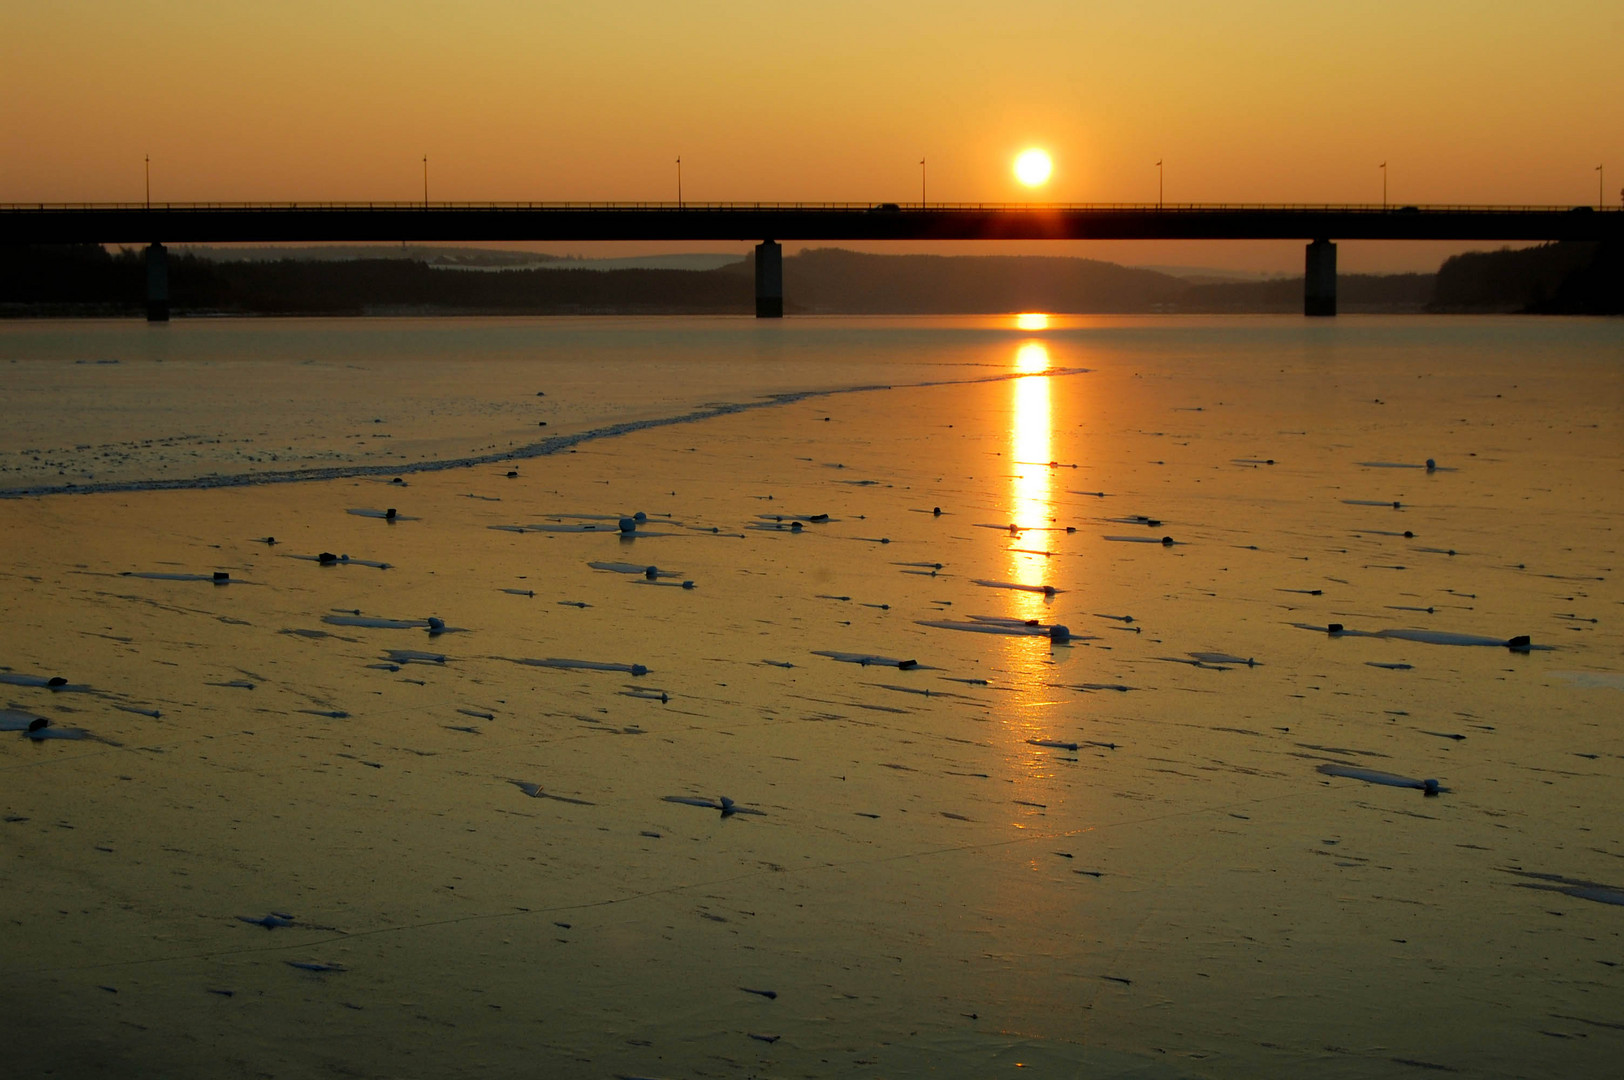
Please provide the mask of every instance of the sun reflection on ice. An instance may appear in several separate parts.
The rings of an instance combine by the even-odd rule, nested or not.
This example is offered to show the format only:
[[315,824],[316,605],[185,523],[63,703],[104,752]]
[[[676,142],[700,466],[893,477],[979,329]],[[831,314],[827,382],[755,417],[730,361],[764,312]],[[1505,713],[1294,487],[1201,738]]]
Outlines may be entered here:
[[[1014,357],[1014,368],[1022,377],[1011,380],[1013,403],[1010,442],[1012,473],[1008,521],[1013,526],[1008,537],[1008,581],[1038,589],[1049,583],[1050,558],[1041,553],[1048,549],[1053,516],[1052,487],[1052,434],[1050,357],[1046,344],[1034,341],[1021,344]],[[1040,592],[1009,590],[1009,616],[1023,620],[1050,621],[1049,599]],[[1047,652],[1031,638],[1009,638],[1010,664],[1033,680],[1042,681],[1033,661]]]

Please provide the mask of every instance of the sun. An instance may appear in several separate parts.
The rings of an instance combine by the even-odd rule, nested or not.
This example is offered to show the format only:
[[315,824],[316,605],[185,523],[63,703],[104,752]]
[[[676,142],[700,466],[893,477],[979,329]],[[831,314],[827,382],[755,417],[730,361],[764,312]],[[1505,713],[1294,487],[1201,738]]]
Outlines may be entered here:
[[1042,186],[1050,177],[1053,167],[1051,157],[1042,149],[1032,148],[1024,151],[1017,156],[1014,163],[1014,171],[1017,178],[1023,185],[1030,187]]

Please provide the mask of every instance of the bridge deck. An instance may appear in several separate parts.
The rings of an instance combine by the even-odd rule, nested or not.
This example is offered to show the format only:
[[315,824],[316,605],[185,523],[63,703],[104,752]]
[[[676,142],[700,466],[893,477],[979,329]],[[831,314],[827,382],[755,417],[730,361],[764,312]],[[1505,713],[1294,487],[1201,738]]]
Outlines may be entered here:
[[1594,207],[1293,205],[961,204],[921,205],[715,203],[682,205],[650,203],[319,203],[63,204],[0,204],[0,244],[86,243],[367,242],[789,240],[793,241],[1237,239],[1512,241],[1624,239],[1624,209]]

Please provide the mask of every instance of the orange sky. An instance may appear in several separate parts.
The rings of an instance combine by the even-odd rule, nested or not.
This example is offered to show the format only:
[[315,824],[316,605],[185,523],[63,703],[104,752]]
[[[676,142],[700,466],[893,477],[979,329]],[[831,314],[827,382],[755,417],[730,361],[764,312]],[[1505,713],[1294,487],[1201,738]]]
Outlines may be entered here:
[[[1167,1],[1144,5],[1016,0],[993,4],[829,0],[794,6],[712,0],[564,4],[529,0],[115,3],[111,0],[0,1],[0,201],[140,200],[143,155],[151,153],[155,200],[421,199],[423,154],[428,154],[432,199],[674,200],[679,153],[687,200],[918,201],[921,156],[926,157],[930,201],[1155,201],[1158,157],[1165,160],[1168,201],[1380,202],[1384,159],[1393,202],[1577,204],[1597,200],[1597,163],[1607,164],[1610,202],[1624,185],[1624,12],[1617,0],[1418,0],[1311,5],[1285,0]],[[1096,245],[1027,248],[1127,261],[1300,267],[1300,245]],[[1436,266],[1436,246],[1346,245],[1343,267]],[[1028,144],[1051,151],[1056,174],[1039,196],[1017,187],[1009,163]]]

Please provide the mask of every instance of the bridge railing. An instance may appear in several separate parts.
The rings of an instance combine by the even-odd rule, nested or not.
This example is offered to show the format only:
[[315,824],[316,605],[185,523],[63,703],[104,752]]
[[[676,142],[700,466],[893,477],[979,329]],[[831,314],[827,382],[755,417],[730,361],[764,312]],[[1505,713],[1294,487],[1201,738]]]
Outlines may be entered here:
[[0,212],[101,211],[349,211],[369,210],[598,211],[641,211],[780,212],[813,211],[942,213],[1153,212],[1172,214],[1230,212],[1368,213],[1372,214],[1435,213],[1509,214],[1587,211],[1622,213],[1624,207],[1586,205],[1438,204],[1390,205],[1359,203],[1137,203],[933,202],[925,203],[857,202],[617,201],[212,201],[204,202],[0,202]]

